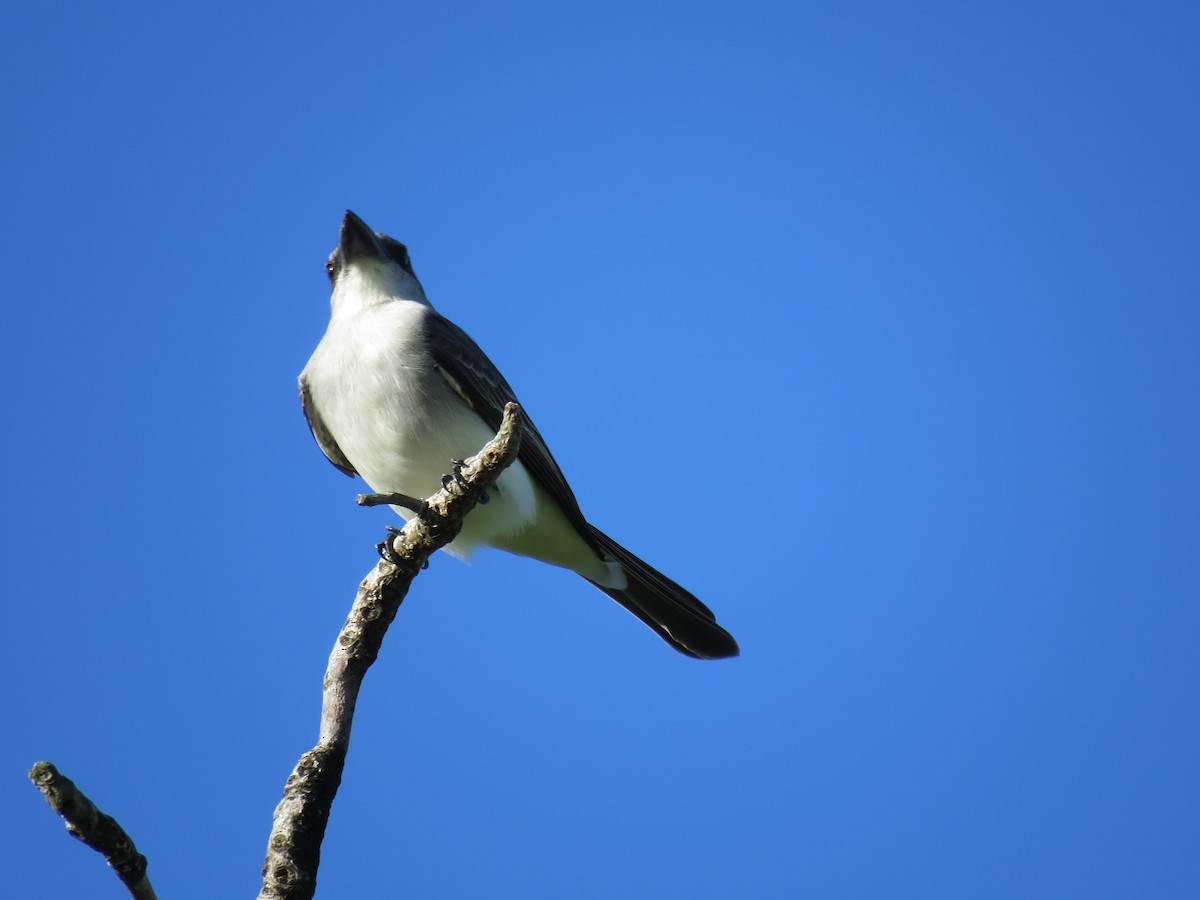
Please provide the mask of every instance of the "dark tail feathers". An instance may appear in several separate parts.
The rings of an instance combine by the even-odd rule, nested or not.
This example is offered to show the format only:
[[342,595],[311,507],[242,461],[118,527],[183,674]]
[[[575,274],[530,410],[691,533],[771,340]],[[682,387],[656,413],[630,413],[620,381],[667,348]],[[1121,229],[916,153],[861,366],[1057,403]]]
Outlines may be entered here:
[[713,613],[692,594],[654,569],[597,529],[591,528],[596,543],[609,555],[620,563],[627,575],[628,585],[623,591],[595,585],[645,623],[677,650],[694,658],[713,659],[737,656],[740,650],[732,636],[717,624]]

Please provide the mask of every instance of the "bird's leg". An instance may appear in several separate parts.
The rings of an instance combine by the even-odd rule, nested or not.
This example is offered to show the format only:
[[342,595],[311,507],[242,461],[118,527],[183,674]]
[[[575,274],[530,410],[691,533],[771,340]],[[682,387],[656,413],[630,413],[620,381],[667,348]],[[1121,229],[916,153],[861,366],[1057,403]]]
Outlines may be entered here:
[[[393,540],[394,536],[400,534],[403,529],[388,525],[386,527],[388,534],[384,540],[376,544],[377,551],[382,559],[398,567],[401,565],[401,560],[394,552]],[[429,568],[429,561],[427,558],[420,568],[423,570]]]
[[[464,480],[462,470],[465,465],[465,460],[457,458],[452,458],[452,474],[443,475],[441,482],[443,489],[447,489],[452,482],[462,485]],[[489,494],[485,491],[480,496],[478,501],[482,506],[489,502],[490,498]]]
[[386,528],[388,533],[384,540],[376,544],[376,548],[381,558],[395,566],[399,567],[402,564],[400,558],[396,556],[393,547],[393,537],[402,530],[391,525],[387,525]]
[[[397,505],[413,511],[419,516],[425,516],[431,511],[427,501],[393,491],[392,493],[376,493],[360,494],[356,496],[356,501],[360,506]],[[402,530],[391,525],[387,525],[388,536],[375,546],[381,558],[394,565],[398,566],[402,563],[393,551],[393,536]]]
[[442,476],[441,482],[443,489],[447,489],[452,482],[462,485],[463,479],[462,470],[465,464],[465,460],[458,458],[451,458],[452,468],[452,474],[447,474]]

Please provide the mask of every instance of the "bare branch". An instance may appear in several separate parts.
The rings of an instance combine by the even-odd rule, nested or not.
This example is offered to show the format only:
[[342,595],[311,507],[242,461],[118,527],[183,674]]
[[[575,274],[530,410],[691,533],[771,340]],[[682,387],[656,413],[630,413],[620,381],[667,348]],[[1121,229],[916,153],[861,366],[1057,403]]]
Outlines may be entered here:
[[462,527],[462,521],[518,453],[523,416],[516,403],[508,403],[498,435],[459,469],[457,478],[448,480],[445,487],[424,502],[424,512],[389,540],[399,566],[381,560],[360,585],[352,610],[336,641],[325,676],[319,743],[301,756],[284,789],[283,799],[277,808],[263,869],[264,880],[258,900],[310,898],[314,895],[320,848],[332,803],[343,772],[357,695],[366,671],[376,659],[385,634],[412,582],[432,553],[454,539]]
[[400,493],[365,493],[356,496],[356,503],[362,506],[370,507],[382,505],[399,505],[420,515],[426,511],[425,500]]
[[60,773],[52,763],[39,760],[30,770],[29,777],[42,793],[51,807],[64,819],[69,833],[102,854],[135,900],[156,900],[156,895],[147,876],[147,860],[137,849],[130,837],[112,817],[99,810],[76,786],[70,779]]

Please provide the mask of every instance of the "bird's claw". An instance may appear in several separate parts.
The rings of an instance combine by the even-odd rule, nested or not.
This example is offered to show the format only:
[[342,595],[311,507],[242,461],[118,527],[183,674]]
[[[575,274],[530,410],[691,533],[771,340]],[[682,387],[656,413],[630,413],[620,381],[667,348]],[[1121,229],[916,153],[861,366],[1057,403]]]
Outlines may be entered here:
[[387,524],[386,528],[388,533],[384,540],[376,544],[376,548],[381,558],[395,566],[401,566],[401,560],[395,553],[393,545],[393,538],[403,530]]
[[465,465],[465,460],[458,458],[451,458],[452,474],[447,474],[442,476],[441,482],[443,489],[448,489],[451,483],[456,483],[461,487],[465,481],[462,472]]

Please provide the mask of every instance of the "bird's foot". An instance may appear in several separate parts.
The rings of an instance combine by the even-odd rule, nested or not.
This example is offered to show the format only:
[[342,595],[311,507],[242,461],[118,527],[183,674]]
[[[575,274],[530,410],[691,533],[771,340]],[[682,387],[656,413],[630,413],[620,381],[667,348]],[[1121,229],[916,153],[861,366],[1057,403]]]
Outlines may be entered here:
[[[451,474],[447,474],[442,476],[441,482],[443,489],[448,489],[451,483],[455,483],[462,487],[465,481],[462,471],[465,465],[465,460],[457,458],[451,458],[453,468]],[[490,498],[489,493],[485,491],[480,496],[478,501],[482,506],[489,502]]]
[[[390,525],[386,526],[388,533],[387,537],[382,541],[376,544],[376,548],[381,558],[395,566],[399,567],[402,563],[401,558],[395,553],[393,541],[395,536],[401,533],[402,529]],[[429,560],[427,559],[421,565],[422,570],[429,568]]]
[[462,472],[465,465],[465,460],[458,458],[451,458],[452,472],[442,476],[441,483],[443,489],[448,489],[451,483],[456,483],[461,487],[465,481]]
[[395,553],[393,545],[393,538],[403,530],[387,524],[386,528],[388,533],[384,540],[376,544],[376,548],[381,558],[395,566],[399,567],[401,564],[401,560]]

